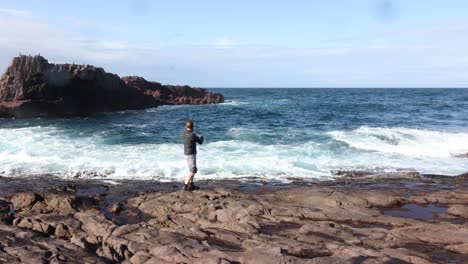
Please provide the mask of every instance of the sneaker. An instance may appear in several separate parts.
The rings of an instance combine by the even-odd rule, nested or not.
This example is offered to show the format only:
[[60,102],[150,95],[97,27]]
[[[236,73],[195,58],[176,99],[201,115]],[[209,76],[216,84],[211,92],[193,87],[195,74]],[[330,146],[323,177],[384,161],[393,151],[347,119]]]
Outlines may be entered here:
[[201,189],[199,187],[194,185],[193,182],[191,183],[189,183],[189,190],[196,190]]
[[186,191],[190,191],[189,185],[188,184],[184,184],[183,190]]

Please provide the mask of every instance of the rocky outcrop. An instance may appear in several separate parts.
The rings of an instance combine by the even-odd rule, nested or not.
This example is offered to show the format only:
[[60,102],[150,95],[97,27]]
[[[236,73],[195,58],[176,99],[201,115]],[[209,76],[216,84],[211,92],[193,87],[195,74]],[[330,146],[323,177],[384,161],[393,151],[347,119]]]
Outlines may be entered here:
[[141,77],[135,76],[131,76],[122,78],[127,85],[136,88],[144,93],[152,96],[159,102],[163,104],[173,105],[190,104],[216,104],[224,102],[224,98],[222,94],[209,92],[205,89],[201,88],[193,88],[189,86],[185,86],[163,85],[157,82],[150,82]]
[[[3,197],[6,203],[10,201],[16,211],[11,225],[0,224],[0,259],[28,262],[53,262],[54,258],[67,259],[73,263],[83,257],[83,262],[98,263],[103,261],[116,263],[277,263],[466,263],[468,251],[468,236],[466,208],[468,196],[466,179],[461,178],[458,186],[448,180],[441,189],[434,188],[434,182],[420,182],[415,189],[409,189],[403,184],[391,187],[387,185],[334,184],[278,189],[263,189],[245,192],[224,188],[211,188],[190,192],[166,190],[154,190],[158,185],[136,183],[135,190],[125,185],[102,188],[84,183],[77,185],[73,193],[57,191],[11,193]],[[407,217],[397,217],[387,212],[404,210],[403,206],[417,203],[425,209],[435,205],[445,209],[430,217],[419,218],[421,212],[410,212]]]
[[108,260],[98,257],[93,253],[87,252],[78,246],[66,240],[49,237],[31,230],[18,228],[14,226],[10,226],[0,223],[0,263],[91,263],[108,263]]
[[131,109],[140,109],[158,106],[157,102],[150,96],[141,93],[129,87],[115,74],[106,73],[103,69],[87,65],[65,64],[51,64],[41,56],[21,56],[15,58],[0,80],[0,110],[15,117],[58,116],[65,116],[84,115],[96,112],[104,112]]
[[0,118],[17,117],[17,118],[47,116],[55,117],[85,115],[92,113],[140,109],[156,107],[162,104],[193,104],[218,103],[223,101],[222,95],[209,93],[205,89],[193,88],[186,86],[164,86],[153,82],[148,89],[141,87],[134,77],[128,77],[123,80],[117,75],[105,72],[102,68],[87,65],[65,64],[51,64],[44,58],[40,56],[21,56],[15,58],[0,79]]

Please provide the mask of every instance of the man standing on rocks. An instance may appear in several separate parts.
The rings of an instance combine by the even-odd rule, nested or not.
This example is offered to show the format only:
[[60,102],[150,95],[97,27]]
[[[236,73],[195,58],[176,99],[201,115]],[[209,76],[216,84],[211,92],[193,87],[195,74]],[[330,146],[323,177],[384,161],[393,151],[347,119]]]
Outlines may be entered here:
[[186,128],[182,136],[184,141],[184,154],[185,154],[189,169],[189,174],[187,175],[183,189],[186,191],[196,190],[200,188],[193,184],[193,179],[196,173],[197,173],[196,158],[197,151],[196,147],[196,143],[202,144],[204,139],[203,136],[198,136],[193,132],[194,128],[194,123],[189,119],[186,123]]

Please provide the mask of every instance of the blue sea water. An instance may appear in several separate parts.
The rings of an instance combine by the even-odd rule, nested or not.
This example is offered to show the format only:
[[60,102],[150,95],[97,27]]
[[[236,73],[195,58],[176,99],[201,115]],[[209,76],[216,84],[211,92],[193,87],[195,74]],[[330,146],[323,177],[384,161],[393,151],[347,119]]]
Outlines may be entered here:
[[468,171],[468,159],[456,156],[468,152],[468,89],[257,89],[241,88],[237,89],[209,89],[224,94],[227,102],[219,105],[184,106],[164,106],[147,110],[96,114],[85,118],[51,119],[0,120],[0,176],[29,176],[49,174],[65,177],[80,177],[118,179],[152,179],[162,181],[183,180],[187,170],[184,158],[181,136],[185,120],[191,118],[195,123],[195,132],[205,136],[205,143],[198,148],[199,179],[271,179],[287,181],[293,178],[316,179],[333,179],[337,170],[363,170],[383,174],[410,171],[433,174],[457,175]]

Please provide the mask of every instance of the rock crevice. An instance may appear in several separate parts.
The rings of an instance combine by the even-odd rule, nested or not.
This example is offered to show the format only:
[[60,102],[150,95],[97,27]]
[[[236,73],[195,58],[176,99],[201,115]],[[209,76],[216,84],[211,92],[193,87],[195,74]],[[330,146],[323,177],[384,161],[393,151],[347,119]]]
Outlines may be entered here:
[[[4,216],[10,203],[15,209],[14,220],[8,224],[0,224],[0,259],[11,261],[40,261],[44,263],[52,262],[55,258],[66,259],[73,263],[82,258],[89,263],[171,263],[430,263],[465,263],[468,259],[468,236],[466,208],[467,203],[466,179],[448,189],[438,190],[422,187],[416,191],[402,187],[390,188],[377,185],[372,187],[326,186],[297,187],[255,192],[246,192],[222,188],[203,189],[192,192],[160,190],[152,191],[150,186],[128,193],[128,186],[117,186],[109,189],[101,188],[96,194],[82,192],[90,188],[86,185],[74,187],[72,192],[26,192],[14,193],[2,197]],[[430,218],[398,217],[386,214],[386,210],[404,210],[401,205],[407,203],[420,203],[423,207],[429,202],[437,202],[450,209]],[[120,209],[108,211],[104,208],[113,208],[117,202]],[[114,199],[116,195],[122,196],[118,201]],[[25,242],[29,250],[23,248]]]

